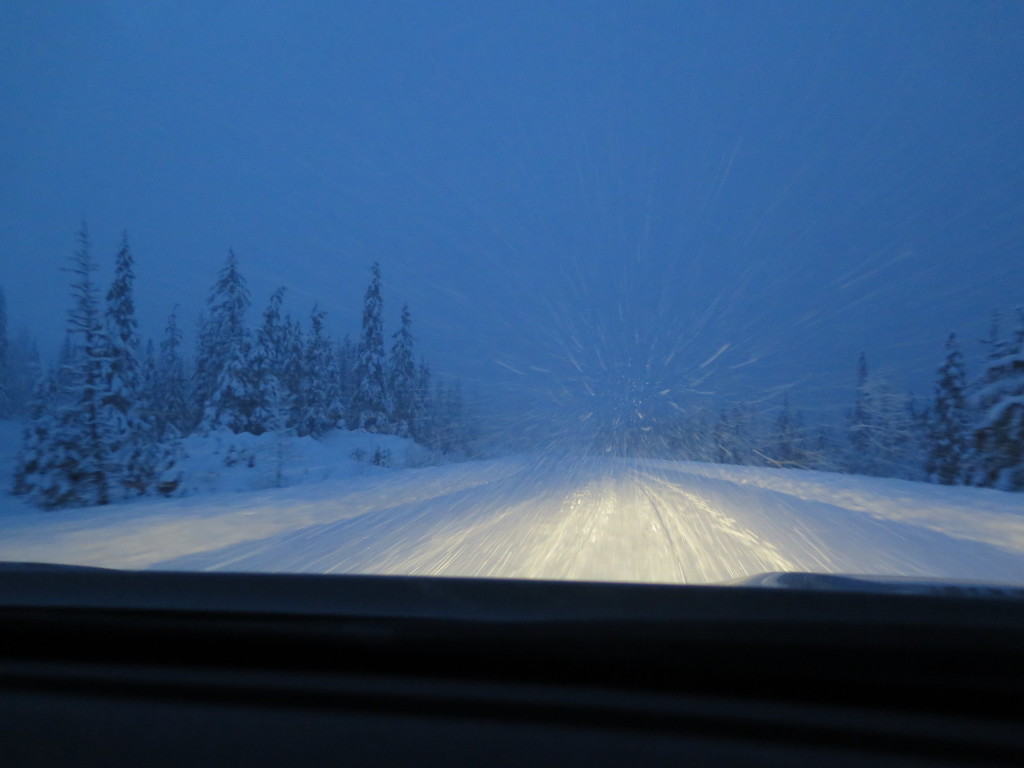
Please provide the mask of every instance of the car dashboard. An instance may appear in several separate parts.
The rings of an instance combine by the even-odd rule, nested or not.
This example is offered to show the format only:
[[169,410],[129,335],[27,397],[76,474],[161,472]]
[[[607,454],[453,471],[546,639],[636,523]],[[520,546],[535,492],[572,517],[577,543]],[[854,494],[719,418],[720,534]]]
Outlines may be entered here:
[[862,582],[825,589],[810,576],[790,575],[730,586],[680,586],[406,577],[167,573],[10,564],[0,570],[0,754],[9,766],[102,765],[560,765],[924,766],[1024,764],[1024,735],[1020,715],[1024,661],[1024,603],[1013,588],[931,593]]

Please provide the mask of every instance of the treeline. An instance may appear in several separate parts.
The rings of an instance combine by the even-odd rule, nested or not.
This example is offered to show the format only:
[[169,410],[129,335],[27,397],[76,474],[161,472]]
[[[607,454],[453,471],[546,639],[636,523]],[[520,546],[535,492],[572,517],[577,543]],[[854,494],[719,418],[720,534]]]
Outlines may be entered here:
[[318,438],[337,428],[408,437],[442,455],[467,455],[476,429],[466,414],[459,384],[432,384],[428,362],[416,358],[410,310],[403,306],[400,325],[386,350],[379,264],[374,264],[366,293],[358,342],[332,340],[325,329],[325,313],[314,306],[306,327],[283,311],[284,287],[273,292],[256,329],[249,327],[250,294],[232,251],[211,289],[200,321],[194,359],[182,353],[183,336],[173,311],[159,344],[139,340],[133,294],[134,260],[125,236],[116,256],[113,281],[102,302],[93,275],[96,267],[84,223],[70,265],[72,304],[58,364],[40,377],[38,361],[8,354],[5,314],[0,314],[0,400],[6,416],[16,411],[26,396],[11,385],[32,375],[39,380],[28,408],[29,421],[15,471],[13,490],[46,507],[96,505],[147,493],[173,494],[181,484],[182,437],[223,430],[260,435],[267,432]]
[[947,338],[944,358],[937,370],[932,397],[923,402],[889,387],[884,380],[871,376],[866,355],[859,357],[851,406],[842,425],[812,424],[802,411],[792,407],[787,396],[773,418],[766,418],[750,405],[736,405],[713,414],[703,411],[674,421],[663,442],[670,456],[723,463],[814,469],[926,481],[950,485],[971,485],[1011,491],[1024,491],[1024,308],[1015,311],[1015,328],[1007,335],[1002,334],[998,314],[993,321],[979,375],[970,380],[955,333]]

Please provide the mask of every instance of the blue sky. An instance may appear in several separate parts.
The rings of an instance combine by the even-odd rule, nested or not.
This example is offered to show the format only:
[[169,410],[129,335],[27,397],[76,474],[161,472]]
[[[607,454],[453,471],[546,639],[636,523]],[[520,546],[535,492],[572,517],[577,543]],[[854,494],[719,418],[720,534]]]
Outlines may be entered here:
[[593,399],[612,401],[641,386],[685,405],[742,399],[775,402],[787,388],[795,401],[820,406],[843,400],[861,350],[898,385],[926,394],[950,329],[974,339],[983,334],[989,313],[1024,301],[1024,4],[1016,2],[475,2],[64,2],[5,4],[0,11],[0,275],[13,325],[26,324],[48,345],[58,338],[68,303],[64,265],[80,216],[88,219],[105,280],[121,230],[127,228],[136,254],[142,328],[156,334],[176,302],[186,325],[195,316],[229,246],[239,255],[258,309],[278,284],[288,285],[290,307],[304,315],[319,301],[336,336],[356,331],[370,262],[381,261],[389,320],[409,301],[423,350],[442,372],[461,376],[515,413],[584,412]]

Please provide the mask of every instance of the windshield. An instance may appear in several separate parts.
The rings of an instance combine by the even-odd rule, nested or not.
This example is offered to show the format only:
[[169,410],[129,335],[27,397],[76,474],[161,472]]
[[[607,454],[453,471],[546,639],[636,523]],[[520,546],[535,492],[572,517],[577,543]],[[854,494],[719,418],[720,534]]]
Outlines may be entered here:
[[138,569],[351,573],[713,583],[788,571],[1024,583],[1024,87],[1024,6],[1016,2],[175,2],[7,3],[0,13],[0,195],[0,559]]

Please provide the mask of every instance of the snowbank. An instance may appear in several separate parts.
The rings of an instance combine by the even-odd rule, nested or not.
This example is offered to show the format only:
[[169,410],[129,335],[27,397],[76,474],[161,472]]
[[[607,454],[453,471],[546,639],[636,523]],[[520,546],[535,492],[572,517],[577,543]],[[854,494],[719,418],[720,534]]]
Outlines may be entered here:
[[985,488],[938,485],[899,479],[869,477],[828,472],[672,461],[651,462],[662,467],[786,494],[802,500],[822,502],[867,514],[877,519],[912,524],[952,536],[993,545],[1008,550],[1024,554],[1024,494],[1006,492]]
[[359,431],[335,430],[320,440],[309,437],[300,438],[271,433],[256,435],[225,432],[191,436],[182,441],[185,457],[181,464],[184,475],[180,495],[257,490],[372,474],[430,463],[430,452],[410,440],[390,435],[380,435]]

